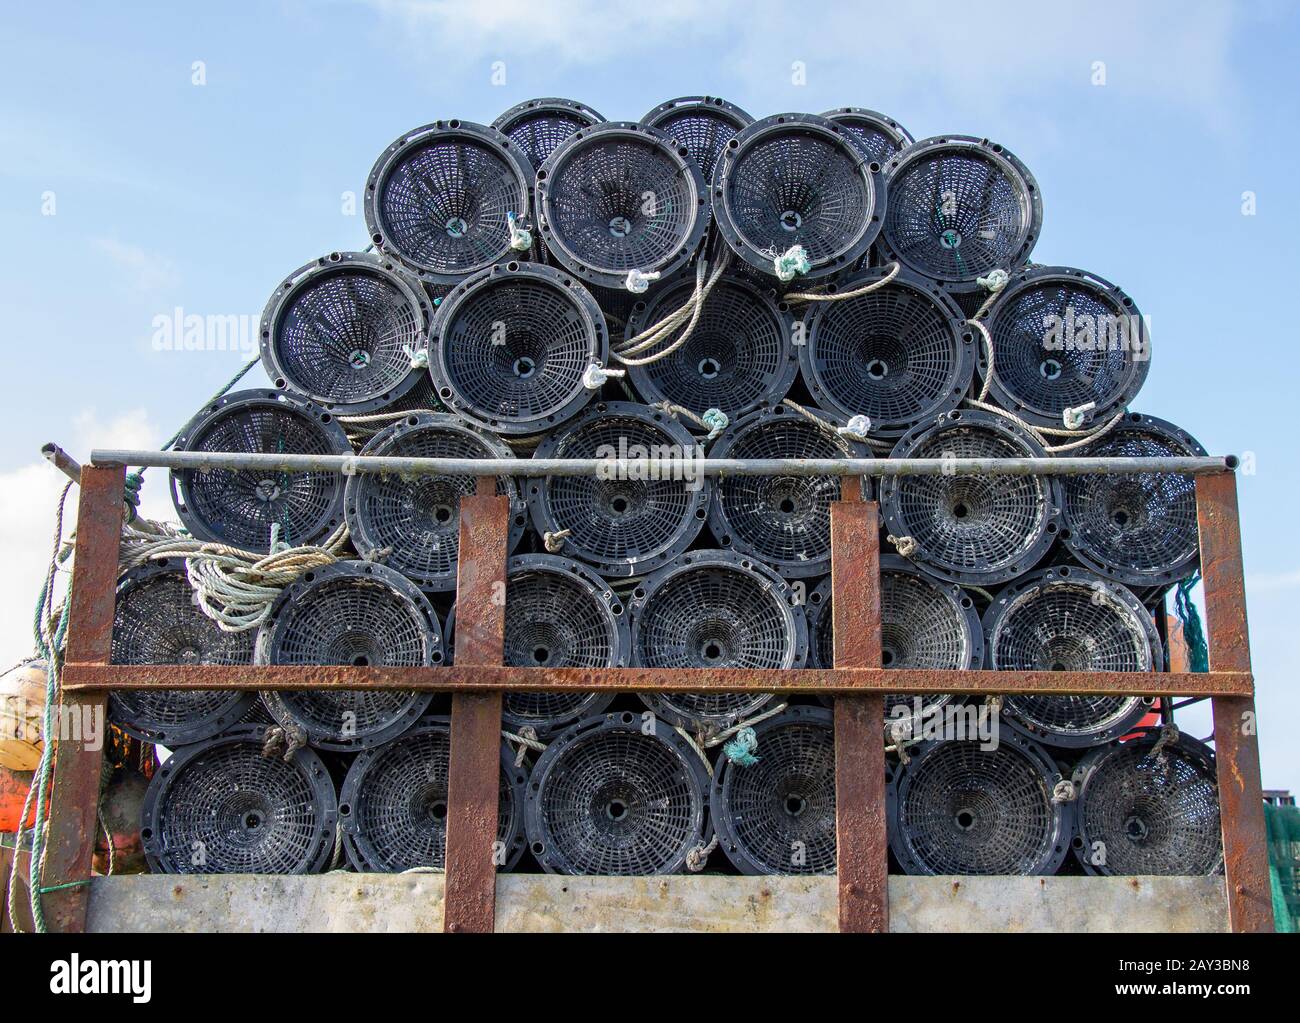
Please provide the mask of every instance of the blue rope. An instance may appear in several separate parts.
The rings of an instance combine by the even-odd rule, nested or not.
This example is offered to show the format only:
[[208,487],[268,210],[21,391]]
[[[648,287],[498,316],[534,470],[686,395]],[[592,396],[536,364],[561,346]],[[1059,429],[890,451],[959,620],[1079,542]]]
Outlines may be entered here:
[[741,729],[732,740],[723,746],[723,752],[730,762],[743,767],[751,766],[760,760],[754,753],[758,743],[757,737],[753,728],[747,727]]

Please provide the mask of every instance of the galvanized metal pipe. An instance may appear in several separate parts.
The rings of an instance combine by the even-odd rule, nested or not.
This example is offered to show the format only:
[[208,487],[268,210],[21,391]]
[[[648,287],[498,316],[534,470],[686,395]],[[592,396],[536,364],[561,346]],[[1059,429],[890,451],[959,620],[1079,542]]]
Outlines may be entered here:
[[1086,457],[997,459],[981,458],[938,458],[728,459],[673,457],[563,459],[545,458],[478,459],[340,455],[202,452],[100,449],[92,452],[92,463],[103,466],[135,465],[170,469],[281,472],[339,472],[345,475],[360,474],[541,477],[606,475],[612,478],[691,479],[703,476],[898,476],[921,475],[1049,475],[1060,476],[1162,473],[1196,476],[1235,471],[1237,457]]
[[72,482],[80,484],[81,478],[81,465],[59,446],[51,442],[42,446],[41,452],[44,457],[69,478]]

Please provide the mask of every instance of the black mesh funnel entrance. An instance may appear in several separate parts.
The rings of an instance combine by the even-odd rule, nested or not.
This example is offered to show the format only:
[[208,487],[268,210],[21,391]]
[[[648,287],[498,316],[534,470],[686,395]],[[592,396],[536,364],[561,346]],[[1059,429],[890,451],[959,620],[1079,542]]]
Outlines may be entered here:
[[[1152,617],[1130,591],[1082,569],[1062,566],[1039,571],[1000,592],[984,615],[988,666],[994,670],[1047,671],[1118,671],[1149,672],[1164,659]],[[1069,748],[1097,745],[1126,735],[1149,710],[1150,700],[1136,696],[1007,696],[1003,706],[1004,718],[1014,727],[1049,745]]]
[[[908,537],[917,545],[910,558],[933,574],[960,583],[980,585],[998,584],[1032,569],[1043,558],[1059,530],[1060,487],[1053,477],[1036,476],[953,475],[888,477],[881,484],[881,503],[889,534],[901,542]],[[932,425],[921,424],[902,438],[893,450],[890,457],[943,458],[999,458],[1046,457],[1041,445],[1025,430],[995,414],[962,410],[949,412]]]
[[[397,873],[420,868],[442,868],[445,864],[450,746],[448,719],[428,716],[409,732],[379,747],[362,752],[353,760],[341,789],[339,812],[348,860],[359,873]],[[523,832],[523,804],[527,770],[514,767],[514,754],[502,746],[496,846],[492,851],[497,869],[511,870],[522,854],[525,843]]]
[[[763,405],[780,402],[794,383],[799,366],[792,341],[795,317],[770,289],[762,289],[737,274],[724,274],[710,293],[686,342],[667,356],[647,365],[627,367],[629,379],[638,394],[650,405],[666,400],[700,415],[712,407],[724,411],[733,421]],[[626,335],[635,336],[686,304],[695,290],[693,274],[656,288],[646,301],[638,301],[632,309]],[[664,350],[680,336],[683,326],[664,339]]]
[[[788,578],[804,578],[824,574],[830,569],[830,505],[840,497],[840,478],[832,476],[725,476],[715,481],[715,498],[709,512],[709,526],[719,546],[762,562]],[[760,409],[728,427],[710,447],[709,457],[731,459],[868,457],[867,447],[836,435],[783,405]]]
[[[631,630],[632,656],[634,665],[659,668],[780,668],[803,667],[808,653],[806,618],[796,591],[772,570],[741,555],[718,551],[701,551],[684,555],[652,576],[633,593]],[[662,719],[698,731],[721,731],[752,715],[771,699],[771,694],[749,692],[732,694],[642,694],[643,701]]]
[[382,252],[391,255],[419,277],[437,283],[454,283],[467,275],[519,256],[511,247],[510,213],[521,219],[529,215],[532,168],[520,147],[496,129],[458,120],[434,122],[408,132],[391,144],[378,159],[366,183],[365,216],[372,243]]
[[757,763],[739,767],[725,756],[719,757],[714,773],[711,803],[712,818],[725,855],[744,874],[834,874],[836,865],[835,766],[832,712],[823,708],[796,706],[755,725]]
[[242,725],[212,739],[181,748],[159,766],[149,786],[143,805],[141,839],[152,872],[175,874],[299,874],[320,872],[326,868],[334,851],[338,801],[328,770],[315,752],[302,747],[294,752],[288,762],[281,756],[263,757],[262,725]]
[[710,220],[707,187],[687,148],[658,130],[629,122],[613,122],[575,132],[559,146],[537,173],[537,201],[541,231],[550,255],[586,284],[617,289],[625,288],[630,270],[667,276],[682,267],[696,250]]
[[[183,562],[168,560],[152,562],[126,573],[118,588],[113,629],[112,664],[252,664],[254,632],[224,632],[196,606]],[[175,746],[207,739],[245,718],[256,702],[256,694],[234,691],[145,689],[111,692],[109,710],[112,721],[140,740]]]
[[[994,401],[1035,425],[1062,428],[1065,410],[1093,406],[1088,414],[1094,422],[1102,423],[1133,400],[1144,383],[1149,368],[1151,348],[1145,322],[1132,299],[1115,286],[1094,275],[1068,267],[1038,267],[1015,274],[986,316],[993,343],[995,365],[989,389]],[[980,373],[987,377],[987,354],[980,351]]]
[[894,119],[876,111],[857,107],[843,107],[825,112],[821,115],[846,127],[871,159],[884,165],[902,149],[913,143],[914,139],[909,132]]
[[[971,597],[959,587],[934,579],[900,557],[885,554],[880,559],[881,573],[882,667],[891,668],[962,670],[983,667],[984,639],[980,620]],[[829,577],[809,594],[807,610],[810,641],[810,667],[833,668],[833,627],[831,588]],[[906,714],[915,715],[917,696],[887,693],[884,700],[887,719]],[[922,713],[951,702],[949,694],[926,694],[920,697]]]
[[[258,634],[256,657],[258,664],[339,664],[357,666],[433,666],[444,661],[443,639],[437,618],[426,597],[409,581],[392,569],[367,562],[344,561],[305,574],[300,581],[283,590]],[[371,748],[408,730],[427,707],[433,694],[375,689],[341,691],[321,689],[297,691],[264,691],[261,696],[269,711],[288,732],[301,733],[312,746],[343,751]]]
[[[1188,477],[1164,473],[1146,473],[1131,475],[1066,477],[1062,479],[1064,539],[1079,561],[1108,578],[1136,587],[1162,586],[1189,577],[1199,565],[1199,537],[1194,480]],[[1205,456],[1205,448],[1184,431],[1162,419],[1131,413],[1116,427],[1094,443],[1076,451],[1090,457],[1172,457]]]
[[[510,559],[506,594],[505,665],[520,667],[603,668],[626,666],[629,647],[627,619],[622,602],[592,570],[570,559],[548,555],[524,555]],[[614,692],[541,692],[533,693],[506,693],[503,702],[503,721],[513,731],[530,726],[541,736],[553,734],[584,718],[603,712],[613,699]]]
[[[805,316],[805,343],[797,348],[802,372],[817,405],[842,426],[859,413],[870,417],[872,436],[897,437],[919,423],[956,407],[971,384],[976,358],[974,338],[958,309],[938,286],[902,270],[885,287],[845,301],[817,303]],[[882,279],[888,271],[878,268],[851,277],[839,286],[840,291],[851,291]]]
[[[608,577],[635,577],[669,562],[692,543],[705,523],[713,484],[705,478],[673,479],[670,473],[651,473],[645,478],[620,478],[612,475],[530,478],[527,482],[527,498],[533,525],[540,534],[562,539],[561,554],[586,562]],[[547,437],[536,449],[535,458],[610,458],[626,452],[628,457],[692,457],[697,444],[685,427],[666,413],[629,402],[600,402],[590,408],[570,426]]]
[[492,127],[505,134],[525,157],[535,173],[558,146],[577,130],[591,127],[605,120],[603,116],[581,102],[560,98],[543,98],[524,101],[504,113],[494,121]]
[[540,264],[511,263],[479,273],[457,286],[440,304],[433,326],[430,367],[438,398],[453,411],[496,433],[513,436],[540,433],[568,420],[584,407],[595,392],[584,385],[584,374],[592,364],[604,366],[609,351],[605,320],[592,296],[568,275]]
[[[465,476],[356,474],[348,478],[346,493],[346,516],[352,541],[363,558],[381,560],[430,593],[455,590],[459,546],[460,499],[473,492],[474,478]],[[361,451],[362,456],[477,458],[513,458],[513,452],[495,437],[450,414],[414,413],[377,433]],[[518,545],[527,523],[525,507],[513,477],[499,477],[496,492],[510,497],[513,511],[509,536],[510,551]]]
[[527,792],[526,821],[530,850],[547,873],[596,875],[645,876],[682,872],[690,852],[708,845],[709,830],[706,819],[708,792],[705,765],[686,740],[662,721],[646,727],[640,714],[626,712],[587,719],[554,739],[535,765]]
[[270,380],[338,414],[362,414],[404,399],[426,375],[415,364],[416,356],[426,351],[428,326],[433,308],[419,283],[407,278],[391,261],[364,253],[332,253],[293,272],[270,299],[261,320],[261,357]]
[[924,276],[963,291],[977,290],[977,279],[995,269],[1011,270],[1027,261],[1042,224],[1042,204],[1037,185],[1027,168],[1002,145],[966,136],[945,136],[926,139],[902,149],[886,167],[890,200],[880,243],[885,254]]
[[896,775],[890,790],[889,843],[906,874],[943,875],[1042,875],[1055,873],[1069,850],[1072,822],[1068,803],[1053,803],[1053,789],[1062,777],[1048,754],[1034,743],[1003,731],[994,749],[982,749],[979,741],[957,740],[924,743]]
[[1077,828],[1074,846],[1076,858],[1087,873],[1106,875],[1209,875],[1220,871],[1223,866],[1218,787],[1214,755],[1206,746],[1187,736],[1163,737],[1155,730],[1142,737],[1096,749],[1080,760],[1074,775],[1078,789],[1076,809]]
[[[278,541],[292,546],[314,543],[327,537],[343,521],[343,481],[340,473],[329,471],[281,472],[215,469],[184,469],[171,472],[172,498],[183,524],[195,538],[259,552],[269,551],[274,526]],[[197,414],[173,445],[176,451],[333,455],[353,453],[345,432],[332,415],[314,404],[276,391],[249,390],[229,393]]]
[[816,279],[844,270],[864,255],[879,231],[885,208],[885,192],[879,164],[869,159],[843,125],[815,115],[782,114],[754,122],[726,145],[713,177],[713,203],[717,225],[729,247],[747,263],[766,274],[775,276],[774,259],[795,246],[801,246],[810,266],[798,280]]
[[641,119],[641,123],[661,131],[688,150],[689,154],[699,167],[706,185],[711,182],[718,158],[726,144],[740,131],[753,122],[753,118],[742,109],[721,98],[704,96],[686,96],[667,101],[654,108]]

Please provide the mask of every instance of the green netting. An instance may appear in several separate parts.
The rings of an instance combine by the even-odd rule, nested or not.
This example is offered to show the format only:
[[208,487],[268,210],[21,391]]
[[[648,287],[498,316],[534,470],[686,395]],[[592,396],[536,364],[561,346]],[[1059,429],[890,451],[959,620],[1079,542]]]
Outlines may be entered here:
[[1276,932],[1283,933],[1300,933],[1300,807],[1264,804]]

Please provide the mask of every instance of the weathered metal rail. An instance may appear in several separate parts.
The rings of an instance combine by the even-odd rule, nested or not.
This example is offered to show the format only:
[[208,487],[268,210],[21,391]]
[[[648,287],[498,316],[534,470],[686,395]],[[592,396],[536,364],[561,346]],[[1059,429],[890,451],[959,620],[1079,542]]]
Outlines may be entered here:
[[[212,455],[177,452],[97,451],[78,474],[82,484],[63,701],[102,706],[107,689],[151,686],[229,689],[367,687],[438,689],[453,692],[445,931],[487,931],[494,925],[496,880],[491,851],[495,835],[501,691],[577,689],[834,692],[840,925],[842,931],[885,931],[889,921],[884,791],[883,692],[1142,694],[1213,697],[1228,918],[1234,931],[1267,931],[1273,926],[1264,829],[1233,458],[1160,460],[1111,459],[935,460],[844,460],[737,462],[703,458],[666,460],[500,460],[454,463],[443,460],[297,456]],[[450,668],[119,666],[109,664],[125,465],[401,473],[441,472],[478,477],[477,494],[462,501],[456,663]],[[495,476],[649,471],[657,464],[660,472],[847,476],[842,500],[832,506],[832,609],[835,619],[834,668],[780,672],[627,669],[573,670],[503,667],[507,502],[494,496]],[[1038,474],[1129,473],[1143,471],[1177,472],[1195,477],[1208,624],[1210,672],[1158,674],[884,670],[880,665],[879,512],[875,502],[862,502],[853,476],[950,473]],[[44,877],[47,889],[88,878],[97,828],[96,809],[101,752],[65,738],[56,751],[51,840]],[[80,885],[48,893],[46,914],[55,930],[83,930],[88,888]]]

